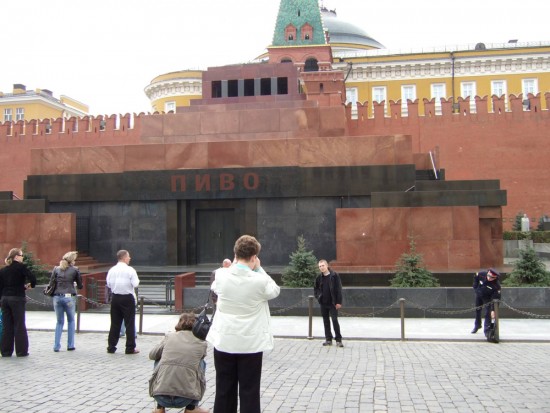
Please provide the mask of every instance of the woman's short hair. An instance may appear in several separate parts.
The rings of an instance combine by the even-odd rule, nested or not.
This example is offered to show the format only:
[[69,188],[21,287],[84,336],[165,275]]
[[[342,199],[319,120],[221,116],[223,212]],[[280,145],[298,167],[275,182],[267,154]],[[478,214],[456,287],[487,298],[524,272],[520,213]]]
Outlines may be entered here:
[[188,330],[192,330],[193,325],[196,319],[196,315],[193,313],[182,313],[180,316],[179,320],[175,327],[176,332],[177,331]]
[[70,266],[74,265],[75,262],[78,255],[78,251],[68,251],[63,257],[59,264],[60,267],[64,270],[68,268]]
[[253,255],[258,255],[261,249],[261,245],[254,236],[247,235],[243,235],[236,240],[234,247],[234,253],[237,258],[249,260]]
[[9,252],[7,257],[5,259],[5,263],[8,265],[10,265],[13,261],[15,257],[21,254],[22,254],[22,250],[19,248],[12,248]]

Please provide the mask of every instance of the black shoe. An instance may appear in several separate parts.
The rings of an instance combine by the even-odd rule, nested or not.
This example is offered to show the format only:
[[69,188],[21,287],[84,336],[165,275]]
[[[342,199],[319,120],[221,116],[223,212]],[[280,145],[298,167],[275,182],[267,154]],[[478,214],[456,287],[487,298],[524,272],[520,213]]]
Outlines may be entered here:
[[477,333],[477,332],[480,328],[479,326],[475,326],[473,330],[472,329],[471,334],[473,334]]
[[29,356],[29,353],[26,353],[22,354],[17,354],[17,357],[25,357]]
[[130,355],[135,354],[139,354],[140,352],[140,350],[136,348],[135,349],[128,351],[125,352],[125,354]]
[[330,346],[332,345],[332,341],[328,341],[328,340],[324,342],[321,344],[324,346]]
[[342,342],[336,342],[336,346],[340,348],[343,348],[344,346]]
[[73,348],[67,348],[67,351],[74,351],[75,350],[74,346]]
[[107,348],[107,353],[112,354],[114,354],[116,351],[116,347],[115,349]]

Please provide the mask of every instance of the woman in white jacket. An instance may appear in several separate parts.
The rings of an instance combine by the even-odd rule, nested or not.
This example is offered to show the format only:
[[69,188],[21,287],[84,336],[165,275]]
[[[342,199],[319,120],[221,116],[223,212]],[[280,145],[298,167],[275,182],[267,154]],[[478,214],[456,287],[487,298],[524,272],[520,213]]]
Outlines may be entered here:
[[218,296],[216,313],[206,340],[214,346],[214,360],[216,372],[216,391],[214,409],[215,413],[236,413],[239,396],[241,413],[260,413],[260,388],[263,351],[273,349],[273,338],[271,330],[268,300],[275,298],[280,294],[280,288],[262,268],[258,257],[261,247],[260,243],[253,236],[243,235],[236,242],[234,247],[235,261],[229,268],[221,268],[216,271],[215,278],[211,288]]

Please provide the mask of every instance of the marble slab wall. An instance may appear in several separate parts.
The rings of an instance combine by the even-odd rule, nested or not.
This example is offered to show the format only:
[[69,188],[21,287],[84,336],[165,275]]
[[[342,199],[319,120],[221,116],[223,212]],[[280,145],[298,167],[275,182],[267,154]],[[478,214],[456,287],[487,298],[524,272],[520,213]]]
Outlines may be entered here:
[[[336,209],[336,238],[337,260],[333,265],[344,266],[348,265],[392,269],[403,253],[409,252],[410,238],[414,238],[417,252],[423,255],[425,265],[431,269],[443,270],[458,269],[479,269],[481,264],[480,249],[480,221],[479,206],[455,207],[388,208],[352,209]],[[484,257],[485,260],[492,257]]]
[[76,216],[71,213],[30,213],[22,214],[12,213],[10,214],[0,214],[0,253],[5,258],[11,248],[21,248],[23,243],[26,243],[28,251],[32,252],[34,258],[38,259],[41,263],[49,266],[57,265],[65,253],[76,249]]

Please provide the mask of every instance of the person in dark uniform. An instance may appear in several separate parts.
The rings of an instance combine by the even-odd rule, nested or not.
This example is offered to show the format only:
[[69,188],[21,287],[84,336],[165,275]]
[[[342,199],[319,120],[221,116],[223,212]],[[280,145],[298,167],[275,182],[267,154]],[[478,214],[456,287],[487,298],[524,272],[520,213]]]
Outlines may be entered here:
[[342,305],[342,285],[338,273],[330,269],[326,260],[320,260],[318,264],[321,272],[316,279],[314,287],[314,294],[320,305],[322,318],[324,323],[325,339],[323,346],[331,346],[333,337],[330,324],[331,318],[335,334],[334,337],[338,347],[343,347],[342,340],[338,318],[338,311]]
[[486,276],[487,272],[485,271],[480,271],[475,274],[473,280],[473,287],[475,294],[475,308],[476,306],[475,315],[475,320],[474,327],[471,333],[474,334],[482,327],[481,318],[483,301],[481,295],[481,286],[480,282],[482,278]]
[[484,330],[485,336],[487,337],[493,327],[492,321],[495,317],[493,300],[501,298],[501,287],[499,281],[500,273],[492,268],[489,268],[484,274],[482,273],[479,280],[479,286],[482,303],[485,307]]

